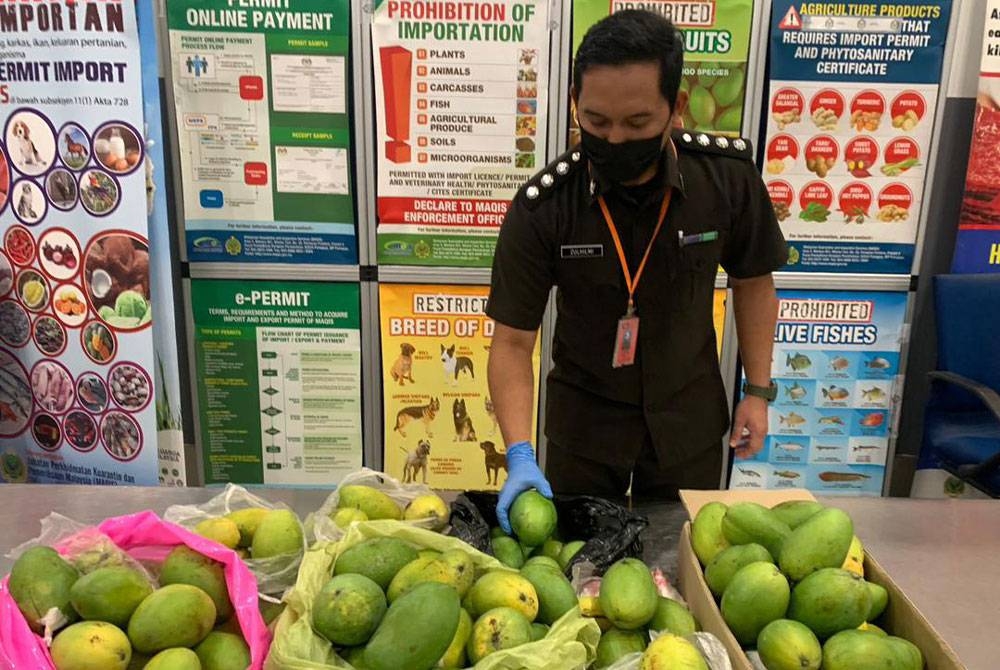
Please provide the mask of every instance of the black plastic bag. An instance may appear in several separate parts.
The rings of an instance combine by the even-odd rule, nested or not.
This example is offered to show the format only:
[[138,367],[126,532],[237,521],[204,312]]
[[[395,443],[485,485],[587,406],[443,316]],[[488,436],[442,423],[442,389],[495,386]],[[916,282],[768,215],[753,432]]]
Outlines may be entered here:
[[[614,563],[624,558],[641,558],[643,550],[640,534],[649,524],[648,519],[606,499],[589,496],[566,496],[556,495],[553,500],[557,510],[559,535],[565,541],[581,540],[587,542],[566,567],[565,571],[568,576],[572,574],[572,565],[586,561],[595,565],[598,573],[603,573]],[[483,552],[492,555],[491,528],[498,526],[495,511],[498,495],[494,493],[473,491],[459,495],[452,505],[451,534]]]

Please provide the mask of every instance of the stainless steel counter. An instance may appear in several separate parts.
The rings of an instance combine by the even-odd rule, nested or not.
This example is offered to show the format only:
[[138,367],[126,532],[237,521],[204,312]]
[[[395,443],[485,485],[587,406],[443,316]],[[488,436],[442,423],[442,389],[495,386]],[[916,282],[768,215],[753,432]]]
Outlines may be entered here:
[[[1000,616],[1000,501],[922,501],[903,499],[836,499],[822,501],[840,507],[852,515],[857,533],[876,558],[971,670],[994,670],[1000,666],[996,629]],[[219,489],[106,488],[37,485],[1,485],[0,496],[0,554],[38,535],[40,519],[53,510],[81,522],[96,523],[108,517],[150,509],[161,514],[169,505],[202,502],[217,494]],[[652,524],[644,535],[646,561],[671,571],[675,570],[677,537],[686,516],[679,503],[643,507]],[[254,491],[273,501],[282,501],[303,515],[318,508],[329,492],[317,490],[268,489]],[[9,572],[11,562],[0,555],[0,575]]]

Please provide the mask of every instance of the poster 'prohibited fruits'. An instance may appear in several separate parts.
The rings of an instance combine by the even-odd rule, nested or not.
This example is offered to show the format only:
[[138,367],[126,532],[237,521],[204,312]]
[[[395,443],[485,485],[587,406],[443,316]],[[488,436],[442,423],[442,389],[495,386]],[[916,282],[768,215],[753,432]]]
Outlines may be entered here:
[[0,472],[6,481],[95,484],[156,484],[157,468],[147,217],[147,184],[139,44],[134,3],[106,1],[23,5],[13,29],[5,28],[0,61],[0,99],[4,104],[0,119],[0,344]]
[[990,0],[986,6],[980,73],[971,147],[952,269],[956,273],[1000,272],[1000,0]]
[[779,313],[774,342],[772,375],[778,386],[778,398],[768,407],[769,427],[764,449],[751,459],[736,459],[730,481],[731,488],[805,488],[826,495],[881,495],[901,387],[900,360],[907,296],[904,292],[822,292],[779,290]]
[[[505,449],[487,383],[487,364],[494,323],[484,315],[489,287],[469,286],[429,286],[382,284],[380,288],[384,431],[384,462],[387,473],[405,482],[418,481],[442,490],[497,489],[507,479]],[[536,347],[533,363],[537,401],[540,350]]]
[[355,213],[351,171],[352,149],[349,108],[349,3],[345,0],[297,0],[293,2],[235,2],[224,0],[177,0],[166,3],[184,204],[187,257],[193,262],[299,263],[356,264],[357,260]]
[[[661,15],[670,20],[682,31],[685,51],[681,89],[688,92],[690,101],[683,118],[685,127],[700,131],[739,136],[742,126],[746,85],[746,69],[750,43],[753,12],[753,0],[574,0],[573,5],[572,49],[575,54],[587,30],[601,19],[615,12],[631,9],[647,10]],[[570,146],[579,143],[579,132],[575,115],[570,113]]]
[[904,0],[835,4],[797,4],[788,0],[777,0],[772,7],[770,76],[763,172],[775,211],[790,245],[789,271],[907,274],[911,271],[933,131],[945,43],[951,8],[950,0]]
[[361,405],[360,292],[359,284],[218,280],[192,280],[191,286],[198,393],[198,415],[206,484],[230,482],[276,486],[328,486],[362,465]]
[[517,189],[547,163],[549,61],[551,36],[548,1],[453,2],[446,0],[384,0],[376,3],[371,25],[377,129],[375,155],[377,176],[378,263],[388,265],[490,267],[500,224]]

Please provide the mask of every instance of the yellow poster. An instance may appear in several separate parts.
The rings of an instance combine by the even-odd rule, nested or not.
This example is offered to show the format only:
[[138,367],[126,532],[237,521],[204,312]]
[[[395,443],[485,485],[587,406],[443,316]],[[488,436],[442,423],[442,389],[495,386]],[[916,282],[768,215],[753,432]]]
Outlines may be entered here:
[[724,332],[727,304],[727,289],[716,289],[714,292],[714,304],[713,317],[717,343],[717,351],[721,359],[721,354]]
[[[382,354],[384,437],[384,471],[402,481],[424,482],[433,488],[450,490],[495,489],[504,483],[507,474],[504,445],[487,386],[487,364],[494,323],[484,315],[489,287],[382,284],[380,288],[380,319]],[[537,344],[534,357],[536,412],[533,425],[537,426],[537,407],[540,352]]]

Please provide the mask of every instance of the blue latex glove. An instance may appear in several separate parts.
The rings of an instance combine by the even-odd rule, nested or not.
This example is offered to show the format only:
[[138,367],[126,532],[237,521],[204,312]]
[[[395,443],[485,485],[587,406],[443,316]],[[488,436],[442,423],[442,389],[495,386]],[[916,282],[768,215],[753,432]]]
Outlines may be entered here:
[[550,485],[536,462],[534,450],[530,442],[524,441],[510,446],[506,452],[508,476],[501,490],[496,510],[499,524],[505,533],[512,534],[508,513],[510,508],[517,496],[523,492],[535,488],[541,495],[551,499],[553,495]]

